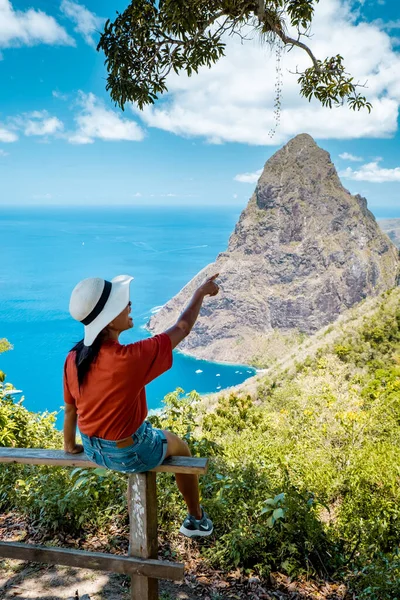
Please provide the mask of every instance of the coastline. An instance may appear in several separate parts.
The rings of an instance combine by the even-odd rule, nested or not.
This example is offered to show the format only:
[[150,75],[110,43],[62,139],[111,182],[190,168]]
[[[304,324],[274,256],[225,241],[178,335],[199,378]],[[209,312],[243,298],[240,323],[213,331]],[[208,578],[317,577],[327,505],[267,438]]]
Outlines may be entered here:
[[216,365],[220,365],[224,366],[241,368],[246,369],[250,369],[257,372],[256,368],[250,365],[244,363],[240,363],[225,361],[217,361],[211,360],[201,357],[199,357],[187,351],[182,349],[177,348],[173,351],[178,353],[196,361],[202,361]]

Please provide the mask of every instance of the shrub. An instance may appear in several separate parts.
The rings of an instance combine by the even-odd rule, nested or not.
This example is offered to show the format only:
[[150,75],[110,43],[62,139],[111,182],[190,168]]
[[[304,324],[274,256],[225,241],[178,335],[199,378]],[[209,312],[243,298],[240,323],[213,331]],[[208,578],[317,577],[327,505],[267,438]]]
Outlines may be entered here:
[[[42,466],[0,464],[0,506],[3,510],[16,509],[35,520],[43,527],[53,530],[67,528],[71,531],[77,531],[84,523],[99,526],[105,523],[112,513],[126,513],[126,488],[124,478],[118,474],[99,469],[92,470],[72,469]],[[14,387],[10,384],[2,382],[0,386],[0,446],[55,448],[62,448],[62,433],[55,428],[56,413],[32,413],[23,406],[23,398],[17,402],[6,392]]]
[[400,553],[398,549],[394,554],[384,554],[380,553],[375,556],[363,567],[354,571],[350,580],[352,589],[355,595],[358,600],[400,600]]
[[[341,333],[333,344],[318,348],[313,356],[295,364],[294,372],[276,371],[273,378],[261,380],[255,397],[238,393],[222,394],[210,411],[194,391],[186,396],[181,388],[166,396],[163,410],[149,418],[155,426],[172,430],[187,441],[193,454],[210,457],[210,470],[201,480],[202,502],[214,520],[216,536],[201,546],[204,556],[215,566],[229,569],[235,566],[265,575],[272,570],[281,570],[292,576],[299,574],[335,575],[346,581],[360,600],[399,600],[400,469],[400,329],[399,290],[394,290],[377,300],[376,310],[350,331]],[[47,527],[105,526],[108,518],[116,514],[126,523],[125,476],[101,470],[76,470],[3,466],[0,472],[0,503],[32,515]],[[7,397],[4,382],[0,402],[0,444],[61,447],[61,434],[54,429],[54,415],[34,415]],[[172,475],[162,474],[158,477],[160,528],[167,533],[178,528],[185,512]]]

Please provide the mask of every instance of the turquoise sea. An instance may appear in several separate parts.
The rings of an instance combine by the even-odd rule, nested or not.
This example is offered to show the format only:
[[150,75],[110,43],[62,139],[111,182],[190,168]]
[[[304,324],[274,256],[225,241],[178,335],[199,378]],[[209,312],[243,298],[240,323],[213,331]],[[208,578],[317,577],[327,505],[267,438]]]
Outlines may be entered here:
[[[0,208],[1,267],[0,272],[0,338],[6,337],[15,349],[0,356],[0,369],[6,372],[8,381],[24,393],[26,407],[33,411],[58,410],[62,404],[62,368],[67,351],[82,337],[82,327],[69,316],[68,307],[70,293],[77,282],[85,277],[98,276],[109,279],[118,274],[131,274],[135,278],[131,285],[132,315],[136,327],[120,337],[122,343],[134,342],[149,335],[144,327],[151,314],[178,292],[198,271],[215,259],[218,253],[224,250],[240,213],[239,207],[152,207],[58,207]],[[201,393],[215,392],[243,381],[255,373],[250,367],[225,365],[196,360],[175,352],[173,368],[147,387],[149,409],[159,408],[164,395],[179,386],[188,392],[194,389]]]

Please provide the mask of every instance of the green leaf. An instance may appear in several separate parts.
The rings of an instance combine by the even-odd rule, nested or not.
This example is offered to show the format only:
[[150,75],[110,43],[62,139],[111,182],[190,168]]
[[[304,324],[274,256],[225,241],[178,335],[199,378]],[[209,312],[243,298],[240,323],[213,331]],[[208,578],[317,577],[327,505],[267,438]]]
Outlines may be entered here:
[[109,471],[107,469],[103,468],[97,468],[93,470],[93,474],[94,473],[99,476],[101,476],[103,477],[108,475]]
[[70,476],[72,479],[78,472],[79,474],[82,470],[82,468],[78,468],[80,467],[76,468],[75,468],[71,471]]
[[277,504],[279,502],[283,502],[285,498],[285,493],[283,492],[274,497],[274,503]]
[[275,520],[272,514],[267,520],[267,523],[268,527],[272,528],[275,522]]
[[278,508],[273,511],[273,515],[272,515],[275,520],[277,520],[283,518],[284,518],[284,512],[282,508]]
[[270,506],[275,506],[276,504],[276,503],[275,499],[269,498],[264,502],[264,503]]
[[73,490],[76,490],[80,488],[83,484],[87,483],[87,478],[85,477],[80,477],[75,483],[73,487]]
[[263,507],[260,514],[263,515],[261,514],[269,513],[273,511],[273,508],[268,506],[264,506],[266,507]]

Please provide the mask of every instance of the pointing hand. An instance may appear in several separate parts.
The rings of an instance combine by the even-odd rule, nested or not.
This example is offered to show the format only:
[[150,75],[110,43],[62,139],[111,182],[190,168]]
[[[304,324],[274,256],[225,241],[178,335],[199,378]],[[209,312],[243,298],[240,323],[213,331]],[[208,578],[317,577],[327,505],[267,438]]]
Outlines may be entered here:
[[217,273],[206,279],[206,280],[200,287],[199,285],[199,289],[204,295],[205,296],[210,295],[208,296],[213,296],[217,295],[219,291],[219,287],[217,283],[215,282],[216,278],[220,275]]

